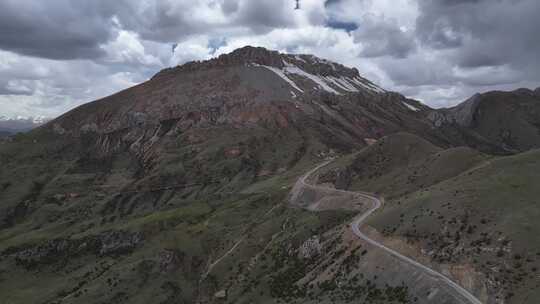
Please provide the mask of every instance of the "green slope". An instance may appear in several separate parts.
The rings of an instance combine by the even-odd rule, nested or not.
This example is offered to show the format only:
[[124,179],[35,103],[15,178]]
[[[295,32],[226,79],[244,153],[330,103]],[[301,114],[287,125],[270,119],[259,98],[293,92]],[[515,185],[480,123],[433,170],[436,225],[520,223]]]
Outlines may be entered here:
[[540,202],[540,189],[537,182],[540,177],[540,151],[536,150],[525,153],[491,160],[483,165],[444,181],[402,197],[389,200],[383,210],[370,219],[369,223],[379,230],[391,235],[404,237],[420,244],[428,251],[432,251],[432,257],[439,262],[471,262],[475,268],[486,274],[500,290],[502,298],[506,298],[509,303],[537,303],[540,299],[540,279],[538,269],[540,269]]
[[470,265],[486,276],[486,283],[494,300],[498,298],[506,303],[536,303],[540,301],[540,211],[540,189],[537,184],[540,177],[540,151],[536,150],[516,155],[496,158],[485,155],[469,148],[461,147],[443,150],[416,136],[404,132],[385,137],[374,144],[354,154],[338,159],[322,173],[319,182],[332,182],[338,187],[379,193],[386,198],[385,205],[368,220],[369,224],[388,237],[399,237],[424,250],[435,264]]
[[488,158],[488,157],[468,147],[458,147],[444,150],[415,135],[407,133],[396,133],[384,137],[372,145],[355,154],[346,157],[329,166],[330,170],[321,176],[321,181],[335,181],[338,187],[365,191],[383,193],[387,197],[399,196],[428,186],[456,175]]

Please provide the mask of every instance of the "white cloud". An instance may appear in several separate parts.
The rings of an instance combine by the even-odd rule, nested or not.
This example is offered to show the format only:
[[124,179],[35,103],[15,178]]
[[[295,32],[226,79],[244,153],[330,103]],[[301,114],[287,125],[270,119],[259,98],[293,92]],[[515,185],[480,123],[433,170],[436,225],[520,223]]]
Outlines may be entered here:
[[0,56],[4,63],[0,71],[0,107],[2,115],[11,117],[20,116],[33,116],[44,115],[50,117],[54,117],[80,104],[114,93],[119,90],[132,86],[144,80],[145,76],[127,71],[117,72],[106,66],[87,60],[60,61],[35,58],[19,55],[9,52],[0,51]]
[[209,41],[208,37],[204,36],[196,36],[177,44],[174,49],[174,53],[170,59],[169,64],[171,66],[182,64],[189,61],[203,60],[208,59],[212,57],[212,50],[209,45]]
[[119,30],[116,39],[102,46],[107,55],[104,60],[111,63],[119,63],[136,64],[152,66],[163,66],[159,58],[147,53],[137,34],[133,32],[124,30]]

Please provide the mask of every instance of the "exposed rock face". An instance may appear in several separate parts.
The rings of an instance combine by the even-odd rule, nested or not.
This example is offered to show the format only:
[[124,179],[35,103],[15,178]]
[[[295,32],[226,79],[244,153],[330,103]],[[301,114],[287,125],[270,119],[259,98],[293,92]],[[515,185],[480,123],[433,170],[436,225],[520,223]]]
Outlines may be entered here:
[[142,233],[136,232],[137,233],[132,233],[121,231],[112,231],[107,233],[101,234],[99,237],[100,247],[99,254],[103,255],[120,254],[130,251],[141,243],[143,239]]
[[255,64],[279,68],[283,68],[289,63],[297,66],[310,74],[328,76],[333,76],[360,77],[358,70],[355,68],[348,68],[340,64],[318,58],[312,55],[300,54],[283,54],[276,51],[272,51],[261,47],[255,47],[247,46],[236,50],[231,53],[222,55],[217,58],[201,62],[190,62],[178,67],[166,69],[155,75],[154,78],[164,77],[168,76],[177,71],[196,71],[202,69],[207,69]]
[[469,127],[472,125],[474,116],[481,98],[481,94],[476,94],[470,98],[457,106],[449,109],[444,109],[440,111],[434,111],[429,114],[428,118],[438,127],[445,123],[455,123],[461,126],[465,127]]
[[62,128],[60,124],[56,123],[54,124],[53,125],[53,131],[58,134],[61,135],[65,134],[66,132],[67,131],[63,128]]
[[322,246],[318,235],[315,235],[310,238],[303,243],[300,247],[298,251],[298,254],[300,258],[306,259],[310,259],[317,256],[321,254]]
[[[414,133],[421,134],[442,145],[450,142],[435,131],[429,128],[432,122],[422,116],[429,108],[395,93],[387,92],[359,75],[358,70],[309,55],[283,54],[261,48],[246,47],[210,60],[201,62],[193,62],[159,72],[151,80],[103,99],[80,106],[49,123],[44,129],[58,135],[81,140],[85,150],[102,157],[128,150],[146,165],[152,161],[163,147],[164,142],[183,136],[190,140],[190,145],[213,139],[202,134],[211,128],[243,130],[261,128],[275,133],[287,130],[315,130],[314,136],[336,151],[347,150],[354,146],[366,145],[364,138],[376,139],[389,133],[405,130]],[[239,158],[245,154],[245,148],[231,146],[225,149],[225,155],[230,158]]]
[[344,169],[340,168],[336,168],[323,173],[318,180],[319,183],[332,183],[338,189],[347,189],[350,184],[352,180],[352,172],[347,168]]
[[214,295],[215,298],[218,299],[225,299],[227,296],[226,290],[221,290],[217,292]]
[[[324,92],[334,95],[342,95],[348,93],[361,93],[370,95],[381,94],[386,92],[359,75],[358,70],[309,55],[289,55],[267,50],[263,48],[246,47],[210,60],[201,62],[191,62],[178,67],[162,70],[148,82],[90,104],[86,104],[66,114],[50,125],[57,134],[68,133],[77,137],[80,133],[94,132],[104,134],[131,128],[155,129],[164,121],[169,121],[170,125],[167,131],[182,130],[219,124],[238,125],[258,123],[270,123],[280,127],[287,127],[288,123],[303,112],[313,113],[314,105],[299,106]],[[279,105],[274,102],[279,100],[288,102]]]
[[174,250],[165,250],[159,253],[159,267],[161,272],[164,273],[170,272],[176,270],[179,266],[182,259],[182,254]]
[[14,258],[17,263],[27,268],[34,268],[39,266],[64,262],[71,258],[88,254],[111,256],[125,254],[130,252],[142,243],[143,239],[142,234],[137,232],[133,233],[124,231],[108,231],[95,236],[90,236],[80,239],[53,239],[37,245],[16,247],[12,247],[2,252],[2,256]]
[[475,95],[457,106],[447,109],[442,109],[430,112],[427,117],[432,123],[434,127],[442,130],[446,128],[453,128],[452,133],[459,134],[464,144],[489,152],[498,153],[514,153],[540,147],[539,125],[540,121],[540,98],[538,90],[534,91],[527,89],[518,89],[511,92],[502,92],[496,91]]

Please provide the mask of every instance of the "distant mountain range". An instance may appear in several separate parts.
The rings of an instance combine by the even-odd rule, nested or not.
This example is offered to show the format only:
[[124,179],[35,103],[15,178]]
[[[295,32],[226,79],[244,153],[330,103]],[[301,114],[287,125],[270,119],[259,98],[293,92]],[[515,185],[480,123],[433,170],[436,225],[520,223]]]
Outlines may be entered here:
[[21,117],[21,116],[14,118],[9,118],[5,116],[0,116],[0,137],[3,136],[12,135],[21,132],[25,132],[30,130],[45,123],[50,120],[43,116],[29,117]]

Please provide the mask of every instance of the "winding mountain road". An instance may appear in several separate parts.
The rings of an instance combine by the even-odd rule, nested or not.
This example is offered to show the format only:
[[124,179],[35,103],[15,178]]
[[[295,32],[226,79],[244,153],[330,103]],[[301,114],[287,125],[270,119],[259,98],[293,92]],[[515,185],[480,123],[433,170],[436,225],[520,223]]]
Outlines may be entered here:
[[[360,227],[367,218],[382,206],[381,200],[374,196],[365,193],[334,189],[327,187],[309,184],[307,180],[310,176],[318,170],[331,162],[331,160],[323,163],[311,170],[299,179],[293,190],[293,199],[300,194],[301,188],[310,188],[314,190],[320,190],[327,193],[329,191],[351,195],[355,198],[366,198],[373,202],[373,206],[365,212],[356,217],[351,224],[352,231],[360,239],[384,251],[398,259],[419,269],[435,280],[446,284],[451,287],[454,292],[452,294],[458,303],[469,304],[483,304],[474,295],[444,275],[408,257],[403,255],[396,251],[370,238],[360,230]],[[313,211],[313,207],[308,209]]]

